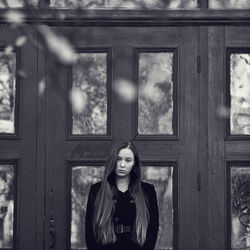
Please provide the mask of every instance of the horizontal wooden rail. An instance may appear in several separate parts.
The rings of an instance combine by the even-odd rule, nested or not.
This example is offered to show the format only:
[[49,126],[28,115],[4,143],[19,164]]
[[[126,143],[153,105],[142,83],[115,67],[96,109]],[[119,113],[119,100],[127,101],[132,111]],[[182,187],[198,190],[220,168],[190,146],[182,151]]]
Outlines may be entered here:
[[28,24],[36,24],[61,25],[81,25],[114,26],[149,26],[198,25],[250,25],[250,10],[163,10],[105,10],[92,10],[78,9],[74,10],[58,9],[47,9],[8,9],[10,10],[2,9],[0,11],[0,24],[9,24],[5,17],[6,17],[6,12],[13,11],[21,12],[24,16],[24,22]]

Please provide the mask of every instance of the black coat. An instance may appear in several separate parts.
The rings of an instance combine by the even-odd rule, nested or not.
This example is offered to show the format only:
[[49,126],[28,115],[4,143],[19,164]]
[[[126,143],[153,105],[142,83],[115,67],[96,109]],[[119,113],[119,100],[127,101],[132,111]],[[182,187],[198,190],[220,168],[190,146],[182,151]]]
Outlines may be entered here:
[[[155,245],[157,237],[159,225],[159,218],[157,201],[154,186],[148,183],[142,182],[141,183],[142,188],[147,198],[148,202],[149,215],[150,217],[148,229],[147,228],[146,240],[142,247],[141,247],[136,243],[132,240],[132,233],[116,234],[117,240],[114,244],[102,245],[98,244],[95,238],[92,226],[92,222],[94,209],[94,205],[96,197],[101,185],[101,181],[91,186],[88,199],[86,215],[86,222],[85,226],[86,238],[86,243],[88,250],[150,250],[154,250]],[[116,223],[130,226],[133,228],[135,221],[135,216],[136,212],[135,203],[130,195],[129,190],[124,193],[120,192],[116,186],[117,192],[115,209],[113,218],[114,224]]]

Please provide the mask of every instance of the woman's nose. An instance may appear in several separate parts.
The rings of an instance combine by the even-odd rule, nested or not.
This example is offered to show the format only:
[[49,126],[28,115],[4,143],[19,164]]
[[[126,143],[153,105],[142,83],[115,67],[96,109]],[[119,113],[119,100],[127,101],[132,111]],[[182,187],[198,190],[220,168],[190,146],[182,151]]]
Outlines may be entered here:
[[121,162],[121,167],[124,167],[125,165],[125,161],[123,159]]

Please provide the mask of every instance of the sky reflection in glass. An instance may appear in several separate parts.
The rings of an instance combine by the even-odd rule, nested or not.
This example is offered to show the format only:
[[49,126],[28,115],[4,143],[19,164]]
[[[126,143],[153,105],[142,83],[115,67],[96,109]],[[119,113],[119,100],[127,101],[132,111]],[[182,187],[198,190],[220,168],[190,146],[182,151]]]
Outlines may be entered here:
[[214,9],[250,9],[250,5],[249,0],[209,0],[209,8]]
[[0,51],[0,133],[15,133],[14,119],[15,117],[15,106],[16,86],[16,54],[14,53],[6,53],[2,51]]
[[231,134],[250,134],[250,54],[242,53],[232,53],[230,57],[230,85],[231,103],[230,118]]
[[1,0],[0,3],[0,9],[3,8],[21,8],[26,6],[26,4],[28,4],[34,7],[37,7],[38,5],[38,0],[24,0],[26,1],[18,0],[9,0],[3,1]]
[[197,0],[88,0],[84,1],[80,0],[51,0],[50,6],[56,8],[75,8],[98,9],[157,9],[161,10],[168,9],[193,9],[197,8]]
[[164,134],[173,135],[173,63],[173,52],[153,52],[155,53],[147,52],[143,53],[139,53],[139,75],[138,79],[139,83],[138,110],[138,130],[139,134],[151,135],[158,134]]

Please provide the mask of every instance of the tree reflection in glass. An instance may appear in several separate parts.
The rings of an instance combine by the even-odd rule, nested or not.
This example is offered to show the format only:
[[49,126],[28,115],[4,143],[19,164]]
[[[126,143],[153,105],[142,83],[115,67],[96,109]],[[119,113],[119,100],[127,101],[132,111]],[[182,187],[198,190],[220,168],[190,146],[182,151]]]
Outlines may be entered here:
[[72,116],[72,134],[76,135],[83,134],[106,134],[107,130],[107,63],[106,61],[107,53],[80,53],[78,61],[73,65],[73,84],[71,92]]
[[209,0],[209,8],[216,9],[250,9],[249,0]]
[[[71,204],[71,249],[82,249],[86,247],[85,242],[85,217],[88,194],[91,185],[101,180],[104,172],[104,167],[84,166],[76,166],[72,168]],[[142,166],[142,179],[150,183],[154,184],[156,190],[159,209],[160,222],[160,226],[156,245],[156,249],[173,249],[173,167],[161,166],[154,167],[152,166]]]
[[15,131],[14,121],[15,113],[15,108],[16,76],[16,54],[11,52],[12,53],[6,53],[2,51],[0,51],[0,133],[14,133]]
[[231,105],[230,122],[231,130],[231,134],[250,134],[250,54],[242,53],[232,53],[230,57],[230,83]]
[[0,248],[12,248],[13,244],[13,232],[14,212],[14,165],[0,164]]
[[22,0],[8,0],[4,1],[0,1],[0,8],[18,8],[25,7],[26,4],[28,4],[33,7],[37,7],[38,5],[38,0],[27,0],[29,1],[25,0],[26,1]]
[[72,176],[71,199],[71,249],[81,249],[86,246],[85,243],[85,216],[88,196],[89,190],[91,185],[100,181],[103,175],[104,171],[104,167],[82,166],[76,166],[72,168]]
[[241,167],[239,166],[231,167],[231,248],[235,250],[241,249],[242,250],[246,250],[250,249],[250,165],[247,167]]
[[142,167],[142,179],[154,185],[157,195],[158,206],[159,212],[159,229],[158,236],[155,249],[164,249],[169,250],[173,249],[173,227],[174,223],[173,218],[173,213],[174,209],[173,204],[173,167],[168,167],[164,166],[158,167],[148,166],[146,167]]
[[60,8],[75,8],[98,9],[109,8],[120,9],[194,9],[198,7],[197,2],[197,0],[88,0],[84,1],[76,0],[51,0],[50,5],[51,7]]
[[153,52],[155,53],[147,52],[143,53],[139,53],[139,75],[138,79],[139,83],[138,112],[138,130],[139,134],[153,135],[154,134],[173,134],[173,64],[173,52]]

